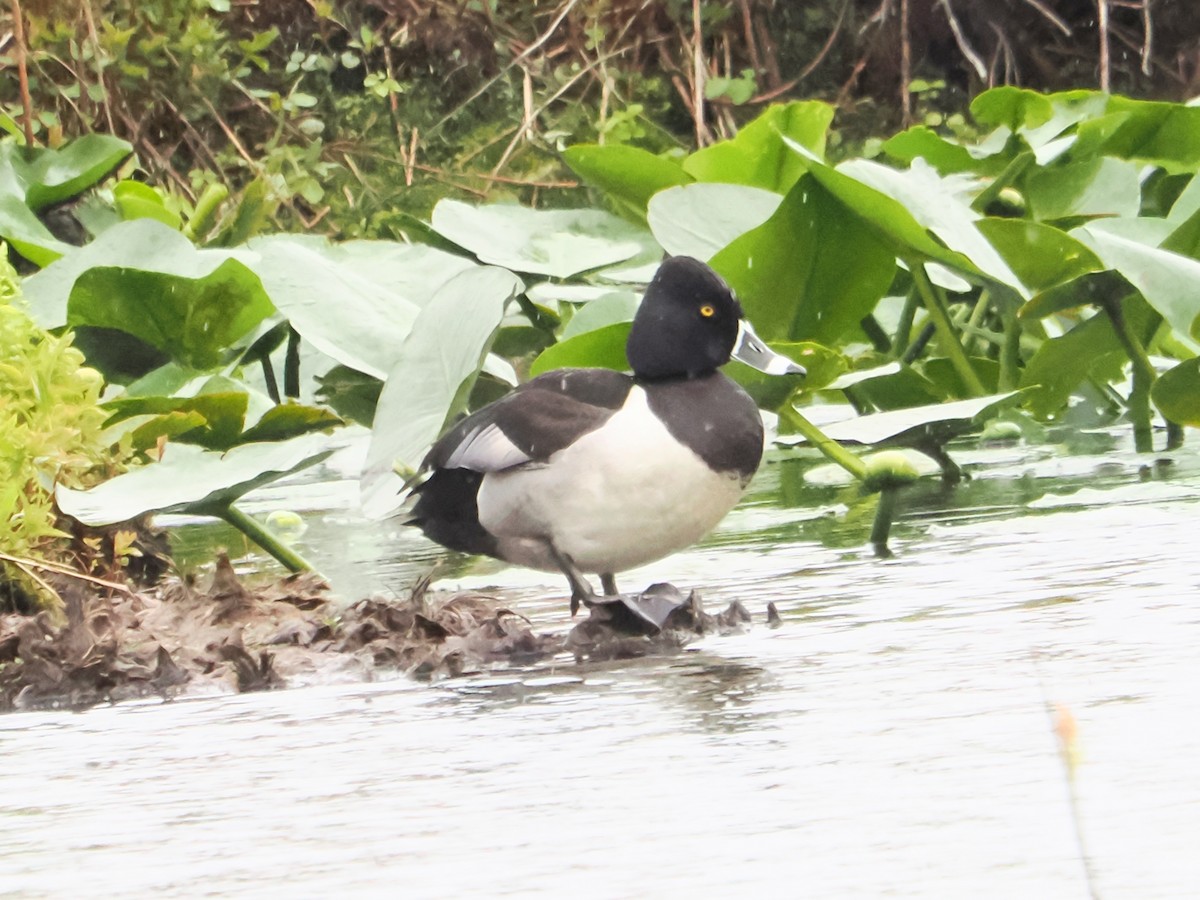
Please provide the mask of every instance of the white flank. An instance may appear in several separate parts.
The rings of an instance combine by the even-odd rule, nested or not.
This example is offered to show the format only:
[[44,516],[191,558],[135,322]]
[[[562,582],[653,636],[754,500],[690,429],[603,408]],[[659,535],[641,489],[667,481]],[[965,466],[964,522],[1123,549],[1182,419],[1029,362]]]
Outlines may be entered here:
[[649,409],[643,388],[634,386],[624,406],[602,428],[587,435],[552,456],[546,465],[486,474],[478,494],[479,518],[485,528],[500,538],[507,559],[527,566],[555,571],[556,567],[543,549],[545,536],[554,535],[557,547],[584,572],[617,572],[645,564],[692,545],[710,531],[739,500],[744,489],[739,475],[715,473],[693,452],[678,443]]

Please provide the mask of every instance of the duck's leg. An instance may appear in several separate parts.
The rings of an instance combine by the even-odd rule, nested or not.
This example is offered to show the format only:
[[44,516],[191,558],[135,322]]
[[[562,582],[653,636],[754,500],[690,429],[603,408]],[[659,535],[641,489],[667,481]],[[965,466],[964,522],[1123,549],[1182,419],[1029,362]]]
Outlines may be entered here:
[[553,544],[548,542],[550,552],[556,563],[567,579],[572,590],[570,608],[572,616],[576,615],[581,604],[590,605],[599,599],[591,585],[569,556],[559,551]]
[[603,591],[607,596],[616,596],[620,593],[616,585],[615,578],[612,573],[602,573],[600,577]]

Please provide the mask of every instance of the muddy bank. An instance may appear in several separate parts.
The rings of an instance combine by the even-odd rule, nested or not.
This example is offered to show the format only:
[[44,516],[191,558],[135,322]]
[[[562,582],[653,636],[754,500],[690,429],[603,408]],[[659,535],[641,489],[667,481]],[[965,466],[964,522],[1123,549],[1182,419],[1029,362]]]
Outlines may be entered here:
[[[150,590],[100,593],[86,582],[64,578],[55,586],[65,602],[65,622],[56,622],[46,613],[0,617],[0,710],[87,706],[146,696],[172,697],[184,693],[268,690],[292,684],[369,679],[401,673],[420,679],[456,676],[489,668],[561,656],[563,661],[630,657],[679,649],[701,634],[742,630],[751,617],[738,603],[716,616],[703,612],[697,596],[661,595],[593,608],[588,616],[568,621],[564,604],[564,630],[538,634],[524,617],[493,596],[429,592],[427,583],[418,584],[407,599],[370,598],[349,605],[333,596],[320,578],[301,574],[256,587],[243,583],[223,554],[212,577],[199,585],[173,578]],[[645,602],[661,613],[657,624],[646,623]]]

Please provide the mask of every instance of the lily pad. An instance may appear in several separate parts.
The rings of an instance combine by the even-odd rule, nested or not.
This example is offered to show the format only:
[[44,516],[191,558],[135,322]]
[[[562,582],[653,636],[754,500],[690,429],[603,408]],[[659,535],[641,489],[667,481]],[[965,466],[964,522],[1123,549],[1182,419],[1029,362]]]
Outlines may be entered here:
[[247,246],[254,255],[247,258],[273,303],[305,340],[322,353],[344,365],[380,379],[386,377],[421,308],[436,291],[457,274],[477,267],[473,262],[438,250],[372,241],[356,241],[338,245],[313,236],[279,235],[252,240]]
[[867,222],[846,210],[842,203],[810,175],[800,180],[765,224],[739,237],[712,258],[711,264],[736,290],[745,310],[761,337],[770,341],[812,340],[832,346],[848,335],[875,306],[891,284],[896,268],[894,251]]
[[462,272],[446,284],[421,311],[385,384],[376,409],[369,450],[360,481],[362,507],[369,517],[383,517],[398,508],[406,478],[417,470],[427,452],[452,416],[460,412],[500,323],[507,301],[525,288],[511,272],[500,268],[484,267]]
[[113,478],[87,491],[72,490],[59,485],[55,494],[59,509],[87,525],[102,526],[126,521],[148,512],[193,512],[210,514],[232,503],[249,491],[319,462],[333,453],[328,438],[320,435],[307,435],[287,442],[249,444],[221,453],[186,444],[169,445],[162,461],[145,465]]
[[749,186],[713,183],[699,183],[666,189],[650,199],[647,220],[656,240],[670,255],[685,255],[706,261],[738,237],[765,223],[777,210],[783,198],[775,192]]
[[[859,416],[823,426],[822,430],[827,437],[838,442],[876,446],[905,446],[918,448],[931,442],[941,443],[981,426],[983,420],[994,410],[1019,395],[1019,390],[983,397]],[[781,436],[778,443],[791,444],[802,443],[804,439],[794,436]]]
[[444,237],[472,252],[479,260],[519,272],[563,278],[628,260],[647,250],[654,242],[647,232],[611,214],[597,210],[537,210],[510,204],[476,206],[445,198],[433,209],[432,227]]

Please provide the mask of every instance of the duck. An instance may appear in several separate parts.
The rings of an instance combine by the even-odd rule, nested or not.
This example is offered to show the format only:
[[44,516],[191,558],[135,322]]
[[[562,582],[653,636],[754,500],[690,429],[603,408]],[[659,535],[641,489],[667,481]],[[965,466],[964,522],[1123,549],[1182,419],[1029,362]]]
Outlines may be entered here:
[[[626,344],[629,373],[599,368],[560,369],[541,374],[457,422],[433,444],[420,467],[425,478],[413,488],[407,521],[444,548],[564,575],[571,592],[570,613],[620,597],[614,576],[688,548],[708,534],[740,500],[760,464],[765,446],[762,415],[750,395],[719,369],[733,358],[770,375],[804,375],[804,367],[771,349],[756,335],[731,287],[710,267],[694,257],[670,256],[659,265],[635,313]],[[604,595],[596,594],[588,575],[598,575]]]

